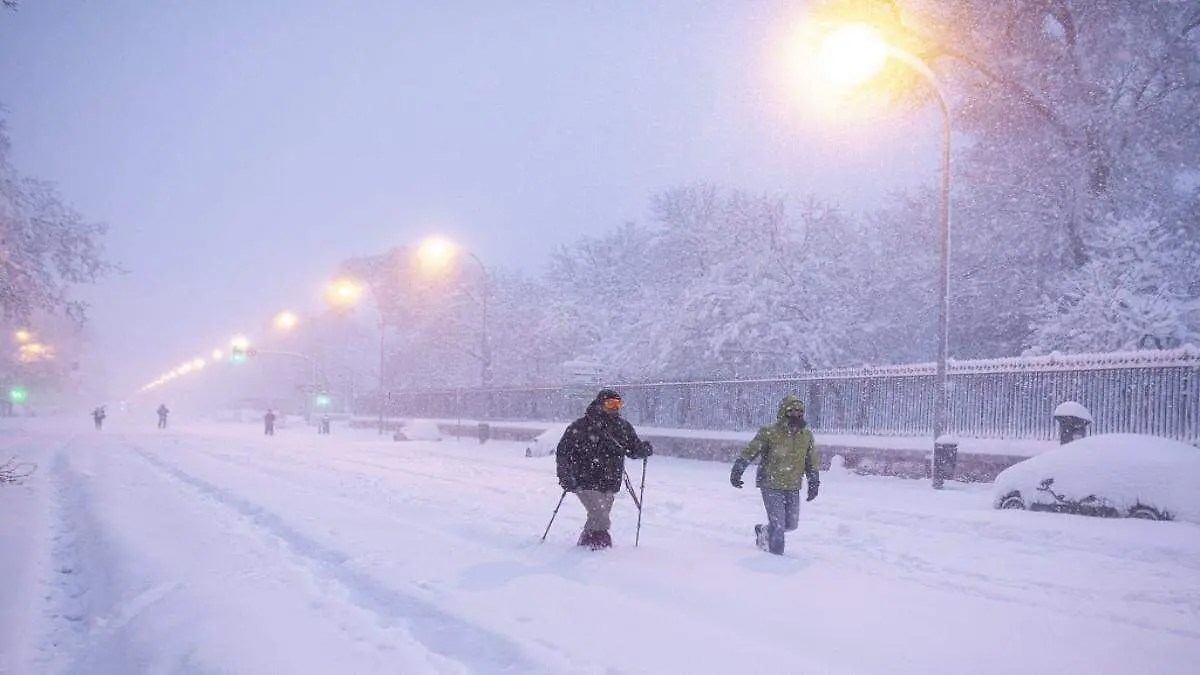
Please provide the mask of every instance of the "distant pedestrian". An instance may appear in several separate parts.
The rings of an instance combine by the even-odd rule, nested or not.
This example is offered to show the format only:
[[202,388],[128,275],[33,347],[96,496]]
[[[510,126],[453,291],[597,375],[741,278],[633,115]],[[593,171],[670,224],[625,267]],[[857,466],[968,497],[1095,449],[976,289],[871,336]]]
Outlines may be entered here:
[[731,484],[736,488],[743,488],[742,474],[753,460],[760,460],[756,476],[756,486],[760,488],[767,516],[767,523],[755,525],[756,542],[759,547],[774,554],[783,554],[785,547],[785,532],[797,529],[800,504],[800,488],[804,478],[808,478],[807,501],[815,500],[819,490],[819,460],[813,435],[806,422],[804,404],[798,397],[789,394],[779,403],[776,423],[761,428],[734,463],[730,475]]
[[101,430],[106,417],[105,406],[100,406],[93,411],[92,414],[96,430]]
[[584,415],[570,424],[565,431],[556,449],[557,476],[564,490],[574,492],[587,511],[587,519],[577,544],[595,549],[611,547],[612,543],[609,531],[611,524],[610,512],[625,475],[624,458],[643,459],[654,454],[650,443],[640,440],[631,424],[619,415],[624,400],[613,389],[602,389],[588,406]]
[[170,411],[164,404],[160,404],[157,410],[158,420],[158,429],[167,429],[167,419]]
[[273,410],[269,409],[264,416],[264,431],[265,435],[273,436],[274,434],[275,423],[277,418],[276,414]]

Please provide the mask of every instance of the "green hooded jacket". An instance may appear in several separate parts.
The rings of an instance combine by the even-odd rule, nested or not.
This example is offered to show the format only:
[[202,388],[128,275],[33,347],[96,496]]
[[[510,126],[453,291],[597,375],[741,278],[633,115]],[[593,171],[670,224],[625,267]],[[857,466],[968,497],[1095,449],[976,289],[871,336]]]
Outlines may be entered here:
[[786,490],[799,490],[806,475],[811,485],[819,482],[819,459],[811,429],[807,426],[795,431],[790,428],[784,412],[793,407],[803,408],[803,404],[797,397],[789,394],[783,398],[778,407],[776,423],[760,429],[735,462],[734,474],[739,476],[752,461],[759,460],[759,466],[756,477],[756,487]]

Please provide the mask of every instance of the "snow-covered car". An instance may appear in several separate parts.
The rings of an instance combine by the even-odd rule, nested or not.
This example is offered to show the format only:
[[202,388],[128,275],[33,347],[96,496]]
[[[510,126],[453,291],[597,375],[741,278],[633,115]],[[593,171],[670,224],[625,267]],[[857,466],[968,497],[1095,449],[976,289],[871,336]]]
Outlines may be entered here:
[[998,509],[1024,509],[1106,517],[1122,517],[1158,520],[1183,520],[1200,523],[1200,448],[1179,441],[1148,435],[1115,433],[1085,437],[1013,465],[998,475],[993,486],[994,507]]
[[426,419],[411,419],[404,423],[403,427],[395,433],[394,440],[401,441],[442,441],[442,436],[440,428],[435,421]]
[[546,430],[541,433],[528,444],[525,450],[525,457],[539,457],[553,455],[562,436],[564,434],[568,424],[561,424]]

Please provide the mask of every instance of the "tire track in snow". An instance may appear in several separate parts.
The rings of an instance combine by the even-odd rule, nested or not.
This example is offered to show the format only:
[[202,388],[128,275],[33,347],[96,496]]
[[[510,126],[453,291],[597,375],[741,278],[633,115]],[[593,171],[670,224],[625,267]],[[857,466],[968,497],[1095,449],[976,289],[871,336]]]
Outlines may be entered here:
[[38,661],[41,666],[48,668],[61,667],[60,660],[66,655],[73,653],[87,640],[86,621],[94,598],[85,575],[84,554],[81,550],[85,536],[81,517],[84,512],[85,489],[71,472],[64,448],[56,452],[49,468],[51,492],[51,536],[50,559],[42,583],[46,585],[46,633]]
[[[127,599],[116,599],[109,586],[110,562],[103,529],[92,515],[92,488],[71,464],[67,454],[79,439],[73,439],[56,452],[49,471],[52,497],[51,544],[47,577],[42,582],[48,587],[45,594],[46,630],[39,663],[47,669],[68,673],[91,673],[95,666],[89,662],[90,650],[106,637],[119,630],[141,612],[174,590],[172,584],[151,588],[135,597]],[[120,651],[129,659],[128,666],[136,662],[136,655],[125,649]]]
[[[446,612],[426,601],[382,585],[367,576],[357,573],[345,565],[349,558],[346,554],[327,547],[290,526],[277,514],[163,461],[139,447],[132,447],[133,451],[151,466],[209,499],[235,512],[266,536],[278,540],[316,578],[334,584],[344,592],[347,601],[378,616],[385,621],[397,621],[407,624],[415,638],[431,651],[467,667],[470,672],[563,673],[565,662],[552,667],[534,659],[525,648],[508,638]],[[568,657],[555,654],[561,661],[570,661]]]
[[[343,500],[348,504],[379,509],[389,513],[399,506],[410,510],[414,506],[440,513],[445,507],[445,503],[409,494],[400,499],[395,497],[401,490],[369,475],[343,468],[311,462],[296,461],[286,464],[285,469],[303,466],[319,470],[322,475],[336,474],[345,477],[355,484],[354,497],[321,491],[322,498]],[[485,542],[494,548],[513,549],[513,538],[496,533],[495,529],[476,526],[474,516],[482,514],[482,507],[474,507],[474,513],[467,513],[464,525],[449,528],[426,525],[421,519],[405,519],[405,526],[439,536],[454,536],[464,542],[474,544]],[[219,462],[253,472],[297,488],[313,490],[313,484],[287,475],[280,468],[280,462],[264,461],[194,447],[194,452]],[[522,529],[526,521],[518,521],[490,512],[487,517],[492,523],[502,523],[517,529]],[[474,489],[476,485],[465,480],[431,476],[460,487]],[[395,473],[420,477],[426,476],[423,472],[396,469]],[[495,490],[508,496],[512,491]],[[531,534],[531,543],[536,541]]]

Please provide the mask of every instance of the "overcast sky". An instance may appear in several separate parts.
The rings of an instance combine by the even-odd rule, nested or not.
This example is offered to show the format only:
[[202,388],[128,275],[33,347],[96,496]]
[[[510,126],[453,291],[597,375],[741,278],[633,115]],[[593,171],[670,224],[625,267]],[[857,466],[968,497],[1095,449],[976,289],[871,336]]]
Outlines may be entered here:
[[798,106],[786,56],[805,3],[763,0],[464,1],[330,0],[22,0],[20,12],[0,14],[0,103],[6,108],[15,166],[25,174],[56,181],[65,197],[88,218],[109,223],[108,251],[131,273],[88,292],[99,354],[127,390],[243,331],[253,332],[281,308],[317,308],[322,283],[346,256],[377,252],[436,232],[456,237],[491,265],[540,270],[553,247],[645,216],[650,195],[694,180],[797,198],[812,191],[850,207],[876,202],[885,188],[936,178],[936,126],[900,113],[851,124],[819,123]]

